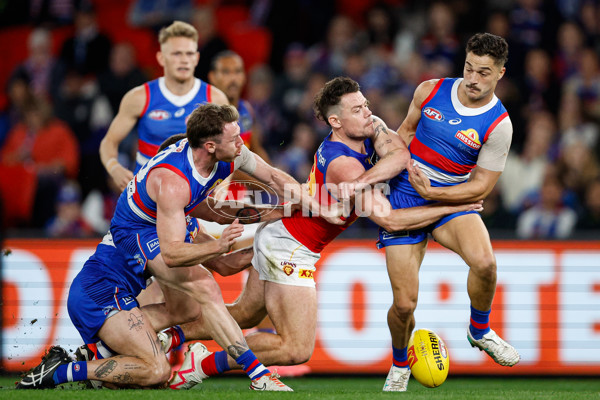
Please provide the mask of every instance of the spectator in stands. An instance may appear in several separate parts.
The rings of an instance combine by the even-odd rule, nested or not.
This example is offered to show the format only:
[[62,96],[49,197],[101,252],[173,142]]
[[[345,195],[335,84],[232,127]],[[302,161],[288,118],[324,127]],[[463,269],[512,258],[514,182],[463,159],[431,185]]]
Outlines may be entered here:
[[200,54],[200,58],[194,74],[198,78],[206,82],[208,81],[208,74],[211,68],[211,61],[216,55],[229,48],[226,42],[219,34],[217,30],[215,14],[213,9],[209,7],[200,7],[193,11],[192,24],[198,31],[198,50]]
[[7,106],[2,113],[2,125],[0,131],[0,146],[1,146],[12,127],[23,119],[23,111],[24,105],[34,97],[29,82],[29,77],[27,74],[19,73],[15,73],[8,82],[7,87],[7,92],[8,102]]
[[585,194],[584,210],[580,216],[577,225],[577,229],[590,230],[600,230],[600,179],[595,179],[588,187]]
[[13,73],[12,77],[22,76],[28,79],[31,90],[35,95],[44,97],[50,101],[55,97],[61,76],[61,69],[59,64],[52,54],[52,35],[50,31],[44,28],[36,28],[31,33],[27,42],[29,54],[27,58],[23,63],[19,64]]
[[564,186],[556,176],[549,174],[544,180],[540,190],[539,202],[531,208],[522,213],[517,220],[517,237],[524,239],[567,239],[572,233],[577,220],[577,216],[574,210],[565,206],[562,201],[564,193]]
[[150,28],[157,32],[163,27],[170,24],[175,20],[179,20],[189,22],[193,9],[193,5],[191,0],[135,0],[132,5],[129,14],[129,22],[132,26],[139,27]]
[[66,122],[74,132],[78,140],[81,157],[85,162],[81,164],[77,180],[80,186],[84,197],[94,188],[98,188],[104,191],[107,187],[105,172],[100,160],[99,151],[100,143],[104,136],[113,117],[109,103],[106,97],[101,94],[96,80],[82,75],[74,71],[67,74],[62,84],[55,108],[57,117]]
[[346,59],[346,53],[353,44],[356,28],[352,20],[344,15],[336,15],[329,24],[325,41],[317,43],[309,49],[309,57],[313,69],[323,73],[328,76],[340,75],[343,70]]
[[[462,48],[455,32],[455,17],[452,9],[447,3],[441,2],[434,2],[428,10],[428,30],[420,41],[419,51],[424,56],[426,60],[430,62],[441,59],[453,66],[458,62],[458,55],[462,56]],[[460,61],[462,64],[462,57]]]
[[71,180],[64,183],[59,190],[56,201],[56,215],[50,219],[45,228],[48,236],[54,238],[86,238],[93,237],[96,233],[84,219],[81,212],[81,194],[79,186],[76,182]]
[[107,98],[113,115],[117,114],[121,100],[127,91],[146,82],[148,78],[137,65],[134,44],[127,42],[116,43],[111,52],[108,70],[102,73],[98,76],[98,82],[100,90]]
[[19,123],[12,129],[0,154],[0,162],[7,165],[21,165],[33,168],[37,178],[37,188],[35,196],[34,211],[32,221],[38,227],[44,226],[46,222],[55,213],[55,200],[59,185],[66,178],[76,178],[79,164],[79,150],[76,137],[66,124],[53,116],[50,106],[46,101],[40,98],[32,98],[25,103],[23,110],[23,121]]
[[580,99],[584,120],[593,121],[600,124],[600,61],[597,52],[591,48],[585,48],[580,53],[577,64],[577,70],[564,84],[564,91],[570,93],[574,94]]
[[537,111],[547,110],[554,114],[557,112],[560,98],[560,84],[553,75],[551,67],[552,66],[550,57],[546,51],[539,48],[528,50],[525,56],[524,69],[524,76],[516,81],[522,95],[521,109],[520,111],[522,115],[529,115]]
[[553,68],[558,78],[563,81],[569,78],[576,73],[578,60],[584,45],[583,39],[583,34],[580,27],[574,22],[565,22],[559,26],[557,34],[558,47],[556,50],[553,62]]
[[[583,142],[587,148],[597,149],[600,144],[600,126],[596,123],[583,119],[581,107],[581,101],[577,94],[568,91],[562,95],[558,116],[559,120],[560,137],[559,142],[559,148],[564,149],[576,142]],[[596,151],[596,157],[600,157],[600,152]]]
[[584,142],[576,141],[562,148],[560,156],[557,163],[558,172],[567,189],[571,190],[577,195],[578,199],[584,199],[586,190],[593,181],[600,177],[600,166],[593,152]]
[[531,194],[538,191],[542,184],[547,167],[551,161],[551,149],[556,132],[556,124],[553,116],[549,112],[543,111],[531,115],[527,125],[526,137],[523,151],[519,154],[512,150],[509,154],[504,171],[498,182],[506,205],[511,212],[516,213],[529,205],[524,203]]
[[64,42],[60,55],[60,59],[64,63],[67,70],[73,70],[82,75],[90,74],[95,75],[107,69],[110,55],[111,43],[110,39],[105,35],[99,31],[95,12],[91,3],[83,2],[75,13],[75,32],[73,36],[69,38]]
[[305,123],[299,123],[293,127],[292,142],[284,151],[279,153],[274,161],[277,166],[290,174],[296,179],[302,181],[310,174],[313,162],[313,156],[316,149],[317,141],[317,136],[311,126]]

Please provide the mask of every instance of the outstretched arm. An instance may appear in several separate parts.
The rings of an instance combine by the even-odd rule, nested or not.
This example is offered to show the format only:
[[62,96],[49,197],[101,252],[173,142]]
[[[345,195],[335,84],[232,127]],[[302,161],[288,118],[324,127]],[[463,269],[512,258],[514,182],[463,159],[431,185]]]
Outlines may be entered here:
[[209,197],[195,208],[191,214],[193,217],[200,218],[206,221],[215,222],[221,224],[231,224],[237,218],[241,224],[251,224],[279,219],[285,216],[289,216],[295,211],[301,209],[300,204],[288,204],[274,206],[268,205],[257,206],[235,201],[218,201],[211,197]]

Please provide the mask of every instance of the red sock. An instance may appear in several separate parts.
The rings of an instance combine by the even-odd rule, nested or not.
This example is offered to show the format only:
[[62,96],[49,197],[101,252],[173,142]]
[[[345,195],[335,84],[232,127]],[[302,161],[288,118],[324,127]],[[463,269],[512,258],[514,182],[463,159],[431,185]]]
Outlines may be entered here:
[[202,370],[206,375],[210,376],[214,376],[219,374],[216,363],[215,357],[215,353],[213,353],[208,356],[201,361],[201,366]]

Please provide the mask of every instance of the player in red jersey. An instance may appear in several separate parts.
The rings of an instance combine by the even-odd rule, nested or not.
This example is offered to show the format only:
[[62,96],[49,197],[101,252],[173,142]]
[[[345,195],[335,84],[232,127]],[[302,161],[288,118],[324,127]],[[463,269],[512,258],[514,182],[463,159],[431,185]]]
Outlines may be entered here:
[[[321,218],[297,212],[278,221],[266,223],[259,227],[254,244],[253,268],[250,272],[245,288],[239,299],[228,309],[242,328],[252,327],[269,314],[278,333],[257,332],[247,337],[247,343],[266,365],[292,365],[307,362],[314,351],[317,317],[317,298],[313,274],[322,249],[359,217],[354,211],[343,225],[333,225]],[[308,181],[309,193],[322,205],[337,202],[334,188],[337,184],[354,180],[372,166],[375,155],[380,156],[386,174],[398,174],[408,160],[407,148],[397,135],[388,129],[382,121],[374,118],[357,83],[349,78],[338,77],[328,82],[316,97],[314,105],[317,116],[331,126],[332,130],[315,155],[315,162]],[[480,209],[480,204],[425,207],[392,211],[384,196],[376,191],[365,193],[363,207],[374,221],[391,230],[408,229],[425,226],[446,214],[460,210]],[[170,382],[171,387],[190,388],[208,377],[239,367],[225,352],[210,353],[200,342],[191,345],[181,369]],[[200,320],[181,327],[187,339],[208,339],[206,328]]]

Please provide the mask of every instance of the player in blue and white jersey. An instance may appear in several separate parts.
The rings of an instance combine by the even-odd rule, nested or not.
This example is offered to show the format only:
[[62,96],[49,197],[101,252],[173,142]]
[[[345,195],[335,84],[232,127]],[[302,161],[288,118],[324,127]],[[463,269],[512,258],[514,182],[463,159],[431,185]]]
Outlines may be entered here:
[[171,135],[185,132],[187,119],[191,113],[198,105],[210,102],[217,104],[228,104],[227,98],[221,90],[205,82],[194,77],[194,70],[199,61],[198,44],[198,33],[192,25],[177,20],[169,26],[162,29],[159,34],[160,50],[157,54],[157,59],[164,72],[162,77],[132,89],[123,97],[119,110],[100,145],[101,160],[107,171],[122,191],[133,176],[132,172],[118,162],[118,146],[135,127],[138,135],[138,145],[135,173],[151,158],[156,154],[160,144]]

